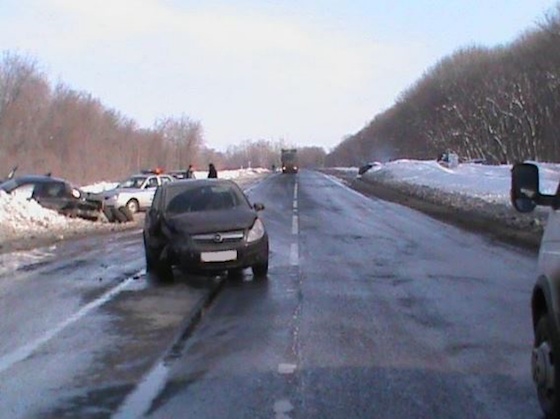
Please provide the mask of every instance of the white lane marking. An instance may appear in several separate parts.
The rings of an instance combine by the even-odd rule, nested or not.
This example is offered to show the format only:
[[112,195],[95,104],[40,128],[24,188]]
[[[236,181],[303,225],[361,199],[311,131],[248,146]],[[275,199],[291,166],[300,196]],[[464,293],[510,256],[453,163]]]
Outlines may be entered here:
[[292,218],[292,235],[297,235],[298,233],[298,215],[294,214]]
[[296,212],[297,212],[298,206],[298,202],[299,201],[295,200],[293,202],[293,211]]
[[10,368],[15,364],[26,359],[41,346],[48,342],[63,330],[88,314],[114,297],[135,281],[132,279],[143,272],[140,272],[130,277],[101,296],[84,306],[78,311],[45,333],[37,339],[26,344],[7,354],[0,357],[0,373]]
[[294,185],[294,191],[293,200],[296,201],[297,201],[298,195],[298,185],[297,181]]
[[295,371],[297,367],[295,364],[282,363],[278,365],[278,373],[283,374],[293,374]]
[[298,266],[299,262],[299,256],[298,243],[292,243],[290,249],[290,265],[293,266]]
[[336,178],[332,176],[322,173],[318,173],[323,176],[330,181],[335,184],[342,187],[353,194],[369,201],[371,200],[371,199],[351,188],[340,181]]
[[135,389],[132,393],[128,395],[115,414],[111,415],[111,419],[116,419],[139,418],[145,416],[152,404],[155,398],[164,388],[169,374],[168,369],[163,362],[159,362],[149,373]]

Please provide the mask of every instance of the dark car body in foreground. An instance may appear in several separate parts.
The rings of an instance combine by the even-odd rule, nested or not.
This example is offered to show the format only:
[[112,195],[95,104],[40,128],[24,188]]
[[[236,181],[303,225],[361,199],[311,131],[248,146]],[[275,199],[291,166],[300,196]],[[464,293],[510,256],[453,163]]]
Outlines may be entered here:
[[237,274],[246,268],[251,267],[255,277],[266,277],[268,270],[269,248],[269,240],[264,224],[258,216],[258,211],[263,210],[265,205],[256,203],[252,206],[243,192],[234,181],[221,179],[197,179],[172,182],[163,185],[157,189],[151,208],[146,214],[143,232],[147,271],[153,271],[162,278],[169,278],[172,274],[172,266],[176,266],[187,272],[215,273],[225,271],[231,274]]
[[0,184],[0,189],[9,194],[21,196],[27,199],[34,199],[42,206],[49,209],[54,210],[63,215],[73,217],[78,217],[90,220],[97,220],[100,216],[103,204],[102,198],[85,192],[75,187],[66,180],[49,176],[39,175],[28,175],[15,177]]

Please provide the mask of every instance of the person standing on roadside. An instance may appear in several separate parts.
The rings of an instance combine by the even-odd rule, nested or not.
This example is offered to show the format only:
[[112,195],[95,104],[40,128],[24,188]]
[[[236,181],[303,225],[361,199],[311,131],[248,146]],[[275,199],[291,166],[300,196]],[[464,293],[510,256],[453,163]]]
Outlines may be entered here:
[[195,179],[195,175],[194,173],[193,166],[191,165],[189,165],[187,170],[187,174],[186,175],[187,179]]
[[209,166],[208,178],[217,178],[217,171],[213,163],[210,163]]

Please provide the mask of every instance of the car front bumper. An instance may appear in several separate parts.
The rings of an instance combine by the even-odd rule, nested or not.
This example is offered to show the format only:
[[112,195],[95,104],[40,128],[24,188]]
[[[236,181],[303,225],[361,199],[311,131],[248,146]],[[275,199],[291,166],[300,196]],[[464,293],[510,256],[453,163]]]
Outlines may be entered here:
[[172,265],[177,265],[181,270],[192,272],[214,272],[232,269],[241,269],[268,262],[269,250],[268,237],[265,236],[254,243],[239,243],[235,245],[227,244],[211,246],[195,246],[178,243],[168,244],[163,250],[161,254],[161,259]]

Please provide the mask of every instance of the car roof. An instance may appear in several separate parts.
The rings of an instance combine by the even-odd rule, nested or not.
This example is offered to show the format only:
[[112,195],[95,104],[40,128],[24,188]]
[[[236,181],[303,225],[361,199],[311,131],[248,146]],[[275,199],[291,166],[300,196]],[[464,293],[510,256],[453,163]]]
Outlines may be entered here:
[[58,182],[62,182],[69,183],[69,182],[63,179],[55,177],[43,175],[26,175],[22,176],[18,176],[11,179],[6,182],[12,181],[20,185],[26,183],[45,183],[54,181]]
[[21,185],[28,184],[39,184],[51,182],[61,182],[69,184],[71,183],[63,179],[44,175],[24,175],[22,176],[18,176],[8,180],[0,184],[0,189],[7,190],[11,190]]
[[221,179],[212,178],[208,179],[183,179],[161,185],[160,188],[166,188],[164,189],[173,188],[180,188],[186,186],[192,187],[201,186],[199,187],[214,185],[224,185],[236,187],[238,188],[238,185],[234,181],[227,179]]
[[59,178],[51,176],[45,175],[22,175],[24,176],[19,176],[12,178],[19,181],[27,182],[31,181],[38,182],[59,181],[67,182],[66,180]]

